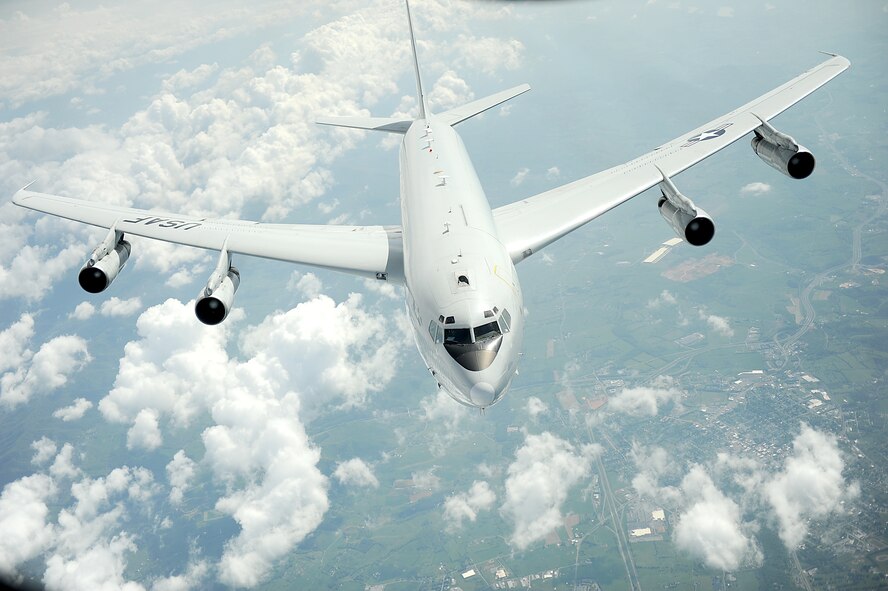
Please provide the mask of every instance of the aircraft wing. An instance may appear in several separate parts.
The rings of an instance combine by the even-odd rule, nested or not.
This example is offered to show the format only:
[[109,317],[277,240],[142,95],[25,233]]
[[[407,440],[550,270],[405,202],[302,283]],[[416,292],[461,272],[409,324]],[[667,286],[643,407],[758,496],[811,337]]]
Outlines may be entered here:
[[237,220],[201,218],[163,213],[111,205],[35,192],[23,188],[14,195],[13,202],[19,206],[104,228],[112,227],[127,234],[212,250],[222,250],[223,246],[232,254],[241,254],[315,266],[366,276],[397,280],[403,276],[401,226],[363,226],[276,224]]
[[663,174],[670,177],[690,167],[741,138],[816,90],[849,67],[850,63],[845,57],[835,56],[781,86],[735,110],[677,138],[632,161],[505,206],[496,208],[493,212],[500,239],[516,263],[570,232],[664,180]]

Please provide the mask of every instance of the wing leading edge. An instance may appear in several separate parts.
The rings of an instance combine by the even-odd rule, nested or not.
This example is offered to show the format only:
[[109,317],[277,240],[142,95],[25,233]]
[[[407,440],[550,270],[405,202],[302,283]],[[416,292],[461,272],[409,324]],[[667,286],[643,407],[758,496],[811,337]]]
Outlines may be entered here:
[[104,228],[113,228],[127,234],[212,250],[227,248],[228,252],[320,267],[364,276],[399,281],[403,276],[401,226],[364,226],[275,224],[236,220],[199,218],[103,204],[22,189],[13,196],[15,205]]
[[665,144],[646,154],[626,163],[514,203],[497,208],[493,212],[500,239],[507,248],[513,261],[517,263],[540,249],[664,180],[664,174],[670,177],[683,171],[746,135],[813,92],[849,67],[851,62],[841,56],[835,56],[783,85],[735,110]]

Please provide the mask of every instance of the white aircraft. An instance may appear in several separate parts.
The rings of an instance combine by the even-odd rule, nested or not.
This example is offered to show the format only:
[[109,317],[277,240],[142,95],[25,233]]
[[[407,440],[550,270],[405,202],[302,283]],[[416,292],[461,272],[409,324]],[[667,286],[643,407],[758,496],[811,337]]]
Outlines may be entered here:
[[659,212],[681,238],[696,246],[706,245],[714,235],[713,219],[677,190],[672,177],[753,131],[752,149],[767,164],[796,180],[810,176],[815,164],[813,155],[789,136],[778,131],[767,122],[848,68],[851,62],[837,55],[768,93],[629,162],[505,206],[492,210],[455,126],[530,89],[525,84],[441,113],[431,113],[423,90],[410,11],[406,5],[420,113],[415,120],[384,118],[321,118],[317,123],[403,134],[399,155],[401,226],[363,226],[279,224],[202,218],[121,207],[30,191],[26,185],[12,199],[19,206],[108,229],[107,237],[93,252],[79,273],[79,284],[90,293],[102,292],[118,275],[132,252],[127,234],[220,251],[217,266],[197,298],[194,311],[201,322],[218,325],[230,312],[241,275],[232,264],[232,255],[249,255],[347,272],[404,285],[407,309],[418,349],[436,383],[458,402],[484,410],[502,398],[516,374],[524,335],[525,322],[521,288],[515,265],[558,239],[653,186],[660,187]]

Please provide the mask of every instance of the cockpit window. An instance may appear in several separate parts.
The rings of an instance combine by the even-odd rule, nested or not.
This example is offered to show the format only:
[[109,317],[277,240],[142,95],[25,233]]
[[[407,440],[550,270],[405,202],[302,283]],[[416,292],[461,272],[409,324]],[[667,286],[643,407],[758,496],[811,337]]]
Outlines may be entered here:
[[500,319],[500,324],[503,332],[506,333],[510,331],[511,325],[511,317],[507,310],[503,309]]
[[499,336],[502,334],[496,321],[476,327],[474,330],[476,342]]
[[472,344],[471,332],[469,328],[449,328],[444,330],[444,344]]

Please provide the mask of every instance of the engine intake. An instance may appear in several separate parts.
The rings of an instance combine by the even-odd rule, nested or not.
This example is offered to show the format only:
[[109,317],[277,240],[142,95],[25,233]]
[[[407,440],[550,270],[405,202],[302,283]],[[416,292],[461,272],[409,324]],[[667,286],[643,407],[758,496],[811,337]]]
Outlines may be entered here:
[[813,154],[795,141],[792,137],[776,130],[773,126],[762,120],[762,125],[754,130],[755,136],[752,140],[751,145],[753,150],[765,163],[791,178],[798,179],[807,178],[813,172],[816,163]]
[[706,212],[699,208],[695,208],[695,213],[690,213],[677,207],[664,195],[658,202],[659,212],[674,230],[678,236],[694,246],[702,246],[710,242],[715,232],[714,222]]
[[116,230],[112,227],[102,244],[97,247],[79,272],[78,281],[81,287],[89,293],[99,293],[107,289],[118,275],[128,260],[131,253],[131,244],[123,238],[123,233]]
[[662,195],[658,203],[659,212],[680,238],[695,246],[702,246],[710,242],[714,235],[715,227],[711,218],[705,211],[698,207],[688,198],[679,192],[673,183],[661,170],[663,180],[660,184]]
[[231,257],[224,246],[220,254],[219,263],[210,278],[206,286],[200,293],[195,304],[195,314],[199,321],[208,325],[218,325],[226,318],[232,308],[235,294],[240,284],[240,273],[231,263]]

